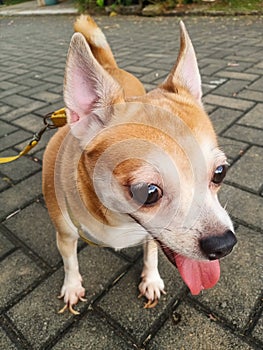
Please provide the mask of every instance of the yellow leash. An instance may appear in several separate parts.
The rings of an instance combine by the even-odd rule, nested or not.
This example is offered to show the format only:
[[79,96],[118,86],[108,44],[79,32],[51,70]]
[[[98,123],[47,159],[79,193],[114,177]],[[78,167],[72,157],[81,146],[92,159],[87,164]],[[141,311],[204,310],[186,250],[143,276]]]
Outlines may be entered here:
[[41,138],[44,132],[48,129],[52,129],[64,126],[67,122],[65,107],[54,112],[50,113],[45,116],[43,120],[44,122],[44,126],[40,131],[36,133],[30,141],[18,155],[6,157],[0,157],[0,164],[3,164],[11,162],[16,160],[25,155],[33,148],[37,145]]
[[[48,114],[43,118],[44,126],[39,132],[35,133],[33,137],[30,141],[19,154],[15,156],[5,157],[0,157],[0,164],[8,163],[16,160],[25,155],[33,148],[37,145],[41,138],[44,132],[49,129],[53,129],[61,127],[67,124],[67,120],[65,108],[63,108]],[[69,207],[67,201],[66,203],[68,212],[71,220],[74,225],[77,229],[80,237],[87,243],[92,246],[102,247],[102,245],[94,242],[86,237],[86,235],[80,225],[75,219]]]

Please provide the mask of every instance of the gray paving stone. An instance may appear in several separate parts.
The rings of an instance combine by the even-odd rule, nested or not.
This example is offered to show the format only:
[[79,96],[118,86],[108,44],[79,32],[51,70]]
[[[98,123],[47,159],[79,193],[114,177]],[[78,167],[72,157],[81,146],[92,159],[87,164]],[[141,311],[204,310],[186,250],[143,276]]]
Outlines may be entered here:
[[5,114],[11,110],[13,108],[10,106],[4,105],[0,105],[0,113],[1,119],[4,119],[5,118]]
[[1,194],[0,201],[0,218],[4,218],[8,215],[15,211],[20,209],[24,205],[32,200],[41,194],[41,174],[39,173],[32,176],[12,187],[8,189]]
[[27,85],[27,87],[24,91],[20,93],[21,95],[29,97],[33,97],[34,94],[39,93],[43,93],[50,90],[52,87],[56,86],[56,84],[40,82],[42,83],[35,86],[29,88]]
[[4,350],[16,350],[17,348],[16,346],[7,335],[1,326],[0,331],[0,348]]
[[27,139],[31,136],[30,133],[28,133],[22,130],[17,130],[1,138],[1,142],[0,151],[4,150],[23,141]]
[[[51,266],[55,266],[60,260],[61,262],[61,257],[57,249],[56,242],[56,236],[54,227],[48,215],[47,209],[46,209],[39,203],[34,203],[29,206],[5,222],[5,226],[10,230],[24,243],[47,263]],[[27,226],[30,221],[30,228]]]
[[16,77],[14,74],[3,72],[1,72],[0,77],[0,81],[7,80],[11,78]]
[[263,119],[262,115],[263,111],[263,103],[259,103],[243,117],[237,122],[240,124],[242,124],[247,126],[251,126],[263,129]]
[[134,266],[102,299],[98,305],[118,323],[140,343],[151,328],[157,318],[159,318],[172,301],[176,299],[181,291],[185,287],[177,270],[166,258],[160,251],[159,268],[160,275],[164,277],[165,289],[168,294],[162,296],[158,305],[152,309],[143,309],[143,300],[138,298],[138,285],[140,280],[141,268],[142,268],[141,264]]
[[8,68],[7,71],[11,71],[13,73],[11,74],[21,75],[25,74],[29,71],[28,70],[17,67],[10,65],[12,66]]
[[200,313],[190,306],[184,303],[175,310],[175,317],[180,318],[179,322],[175,323],[171,316],[150,343],[150,350],[171,350],[175,349],[190,350],[208,350],[212,349],[223,350],[229,349],[241,350],[252,350],[253,348],[241,341],[235,336],[221,327],[217,322],[210,320],[208,316]]
[[263,170],[263,150],[259,147],[254,146],[246,152],[242,157],[242,158],[235,163],[233,167],[230,168],[228,172],[227,179],[233,183],[241,186],[244,188],[248,188],[253,191],[258,192],[261,188],[263,184],[263,176],[262,178]]
[[4,81],[2,82],[1,83],[0,90],[9,90],[14,88],[18,86],[16,83],[8,82],[9,81]]
[[226,56],[225,59],[229,60],[227,61],[232,61],[237,63],[240,62],[248,62],[253,63],[257,62],[257,59],[253,58],[255,57],[248,56],[232,55],[228,55],[230,56]]
[[210,114],[209,115],[210,119],[211,119],[215,129],[216,133],[218,134],[220,133],[228,127],[237,119],[241,116],[242,112],[233,110],[228,108],[220,107]]
[[16,119],[17,118],[35,111],[45,106],[46,104],[45,102],[39,101],[32,101],[32,102],[28,104],[18,108],[16,108],[6,113],[5,114],[5,120],[10,121],[12,121]]
[[[18,329],[25,335],[28,341],[32,345],[32,349],[38,349],[47,342],[51,340],[65,328],[68,324],[69,320],[73,320],[74,316],[68,312],[61,315],[56,312],[63,306],[63,301],[56,298],[62,286],[63,276],[63,268],[60,269],[40,285],[8,311],[8,315],[15,324]],[[87,305],[87,304],[103,291],[106,286],[114,280],[120,271],[125,267],[126,263],[108,251],[103,249],[87,247],[79,254],[80,269],[84,280],[84,285],[87,289],[86,297],[87,303],[80,303],[74,308],[82,311]],[[30,313],[30,318],[27,317]]]
[[160,79],[162,79],[162,82],[165,79],[169,72],[170,71],[167,71],[159,69],[160,70],[155,70],[152,72],[145,74],[143,74],[140,78],[140,79],[142,82],[143,83],[151,83]]
[[[1,165],[1,172],[7,176],[13,183],[24,179],[24,178],[29,176],[40,170],[41,170],[40,164],[26,157],[23,157],[13,162]],[[13,151],[8,150],[3,153],[1,153],[1,156],[7,156],[13,155],[17,154]]]
[[51,102],[55,101],[62,98],[61,97],[59,94],[57,94],[47,91],[43,91],[41,92],[40,92],[33,94],[32,95],[33,98],[41,100],[47,102]]
[[245,151],[245,150],[249,148],[249,145],[245,143],[222,137],[218,137],[218,143],[220,148],[226,155],[229,162],[232,163],[233,161],[234,160],[242,155]]
[[253,331],[253,336],[262,342],[263,342],[263,315],[261,315],[261,317],[258,322],[254,330]]
[[263,145],[263,131],[259,129],[248,127],[241,125],[236,124],[224,132],[223,136],[226,137],[232,138],[238,140],[261,146]]
[[52,349],[55,350],[62,350],[69,349],[73,350],[94,349],[98,350],[103,349],[130,350],[134,350],[134,346],[121,339],[107,323],[107,320],[99,317],[90,311],[76,326],[77,327],[71,329],[71,331],[66,334]]
[[54,86],[54,87],[49,89],[49,91],[55,93],[55,94],[59,94],[61,97],[63,94],[63,86],[61,85],[56,85],[58,86]]
[[258,75],[246,73],[230,71],[220,71],[215,74],[215,75],[221,77],[229,78],[233,79],[237,79],[251,81],[255,81],[258,77]]
[[250,312],[260,295],[261,289],[263,287],[262,278],[263,269],[262,262],[263,241],[261,233],[250,230],[240,225],[236,233],[238,241],[238,244],[230,255],[221,260],[221,274],[220,279],[216,286],[210,290],[195,298],[201,302],[222,317],[227,319],[237,327],[242,328],[248,320]]
[[263,92],[257,91],[246,89],[245,89],[240,92],[239,92],[237,96],[245,99],[252,100],[256,101],[261,102],[263,101]]
[[263,90],[263,79],[261,76],[261,78],[254,82],[253,84],[249,85],[249,88],[253,90],[258,90],[262,92]]
[[14,126],[4,122],[5,121],[0,121],[0,143],[1,141],[1,137],[2,137],[17,130],[18,129]]
[[0,263],[1,271],[1,276],[0,293],[1,297],[0,302],[0,306],[1,308],[5,307],[16,297],[23,292],[39,278],[44,272],[27,256],[21,251],[17,250]]
[[263,227],[263,219],[262,215],[263,209],[263,202],[262,197],[252,194],[238,188],[224,184],[221,189],[219,193],[220,202],[221,202],[223,206],[227,203],[227,209],[233,217],[238,218],[247,224],[261,228]]
[[129,260],[135,261],[135,260],[139,258],[140,254],[141,256],[143,252],[143,247],[142,245],[138,245],[138,246],[128,248],[120,250],[119,253],[120,254],[123,256],[123,255]]
[[12,183],[11,179],[10,179],[4,175],[2,174],[0,177],[0,191],[1,191],[5,189],[6,189],[12,185]]
[[209,94],[204,97],[204,102],[206,103],[234,109],[244,111],[247,109],[251,108],[254,104],[253,102],[239,99],[231,97],[219,96],[220,95]]
[[147,83],[142,84],[144,85],[146,92],[148,92],[152,90],[156,87],[156,85]]
[[261,69],[263,69],[263,61],[256,63],[253,67]]
[[1,231],[1,225],[0,227],[0,258],[2,258],[2,257],[13,249],[15,248],[15,247],[12,242],[7,239],[3,234]]
[[31,113],[15,120],[12,122],[13,124],[21,127],[33,133],[34,133],[40,130],[43,125],[43,120],[42,118]]
[[257,67],[251,67],[247,69],[246,69],[245,73],[250,73],[248,74],[252,73],[250,74],[255,74],[260,76],[262,72],[262,69]]
[[59,75],[55,75],[51,74],[50,75],[43,78],[44,81],[47,82],[56,83],[60,85],[63,85],[64,78],[64,74]]
[[239,80],[231,79],[219,87],[214,90],[213,93],[220,95],[232,97],[235,96],[237,96],[238,92],[245,88],[248,84],[248,82],[244,80]]
[[141,74],[139,75],[143,74],[148,73],[154,69],[151,67],[147,67],[146,65],[146,68],[143,64],[143,66],[130,65],[132,66],[125,66],[125,70],[126,70],[136,75],[137,74]]
[[210,114],[212,114],[217,108],[217,106],[210,105],[208,104],[204,104],[204,108],[207,114],[210,116]]
[[227,66],[226,70],[229,71],[241,72],[248,73],[253,73],[249,71],[252,65],[253,65],[252,62],[247,62],[241,61],[243,62],[239,62],[236,60],[232,61],[227,62]]
[[[5,90],[0,92],[0,97],[3,102],[6,97],[7,97],[7,99],[12,101],[12,96],[16,94],[21,94],[25,89],[26,91],[27,87],[23,85],[19,85],[11,89]],[[17,104],[22,104],[24,103],[23,99],[19,98],[19,101],[14,102]],[[8,102],[12,105],[14,104],[12,103]],[[20,96],[21,98],[21,95]]]
[[6,97],[2,99],[2,101],[17,108],[17,107],[21,107],[25,105],[30,104],[32,101],[32,99],[27,98],[17,94],[13,94],[12,96]]
[[47,280],[41,284],[29,294],[8,311],[8,315],[11,319],[19,331],[23,333],[31,346],[31,349],[40,349],[40,346],[55,335],[59,330],[64,328],[67,323],[73,318],[68,312],[62,315],[57,314],[61,306],[62,306],[56,296],[59,292],[60,284],[63,279],[62,268],[56,273],[54,274]]
[[[36,78],[32,77],[33,78],[29,77],[27,77],[23,79],[23,84],[29,87],[36,87],[36,88],[40,85],[40,81],[39,78],[35,77]],[[40,63],[39,61],[38,64]]]
[[207,65],[201,69],[201,74],[204,74],[210,76],[216,75],[214,74],[220,70],[225,67],[225,63],[224,62],[220,62],[218,63],[212,63]]
[[41,150],[41,148],[39,144],[38,147],[35,152],[34,150],[32,153],[32,154],[35,160],[36,159],[42,161],[45,149],[45,144],[42,144],[41,142],[41,146],[43,146]]

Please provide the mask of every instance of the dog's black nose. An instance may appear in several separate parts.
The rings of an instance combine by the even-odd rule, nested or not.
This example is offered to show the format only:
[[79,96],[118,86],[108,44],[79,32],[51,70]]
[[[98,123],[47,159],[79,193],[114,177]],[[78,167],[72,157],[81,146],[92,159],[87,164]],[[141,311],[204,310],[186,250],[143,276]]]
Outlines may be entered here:
[[215,260],[223,257],[229,254],[232,250],[234,246],[237,242],[237,240],[233,232],[229,230],[224,233],[224,234],[202,238],[200,241],[200,245],[202,252],[206,255],[209,260]]

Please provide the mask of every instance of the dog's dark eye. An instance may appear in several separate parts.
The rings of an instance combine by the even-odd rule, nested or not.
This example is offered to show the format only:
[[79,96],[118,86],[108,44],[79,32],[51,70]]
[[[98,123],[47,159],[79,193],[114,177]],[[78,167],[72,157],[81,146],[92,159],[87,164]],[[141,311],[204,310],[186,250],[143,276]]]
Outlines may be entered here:
[[161,198],[163,194],[161,189],[156,185],[155,184],[139,183],[140,184],[131,185],[130,188],[130,192],[131,196],[134,200],[140,204],[147,206],[153,205],[155,203]]
[[218,184],[222,183],[223,180],[226,174],[227,170],[227,166],[225,165],[221,165],[219,166],[215,169],[212,179],[212,181],[213,183],[218,185]]

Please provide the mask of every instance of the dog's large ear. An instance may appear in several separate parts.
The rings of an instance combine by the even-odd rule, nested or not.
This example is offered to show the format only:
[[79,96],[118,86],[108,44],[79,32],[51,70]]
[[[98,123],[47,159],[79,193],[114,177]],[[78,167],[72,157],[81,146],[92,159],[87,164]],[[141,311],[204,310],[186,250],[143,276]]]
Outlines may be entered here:
[[162,85],[162,87],[170,91],[177,92],[177,87],[182,86],[185,88],[196,98],[199,103],[201,103],[202,92],[201,85],[201,79],[199,71],[196,57],[194,49],[191,41],[184,24],[181,20],[180,23],[180,51],[178,56],[177,61],[171,72],[165,81]]
[[90,48],[83,35],[79,33],[75,33],[71,40],[66,67],[64,89],[64,97],[67,113],[68,122],[74,136],[80,139],[93,137],[103,126],[107,125],[111,116],[111,106],[114,104],[123,100],[123,93],[120,86],[103,68],[97,61],[93,55]]

